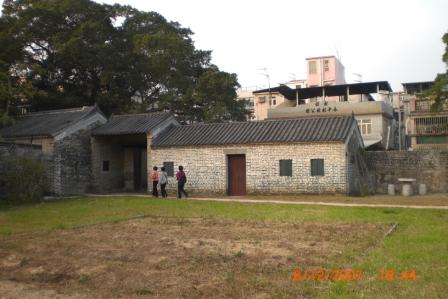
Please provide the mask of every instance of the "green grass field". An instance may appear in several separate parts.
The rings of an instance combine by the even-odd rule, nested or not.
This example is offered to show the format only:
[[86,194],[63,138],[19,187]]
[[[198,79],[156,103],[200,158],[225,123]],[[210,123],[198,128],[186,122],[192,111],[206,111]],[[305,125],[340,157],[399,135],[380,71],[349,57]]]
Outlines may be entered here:
[[[376,246],[363,254],[354,256],[349,253],[340,258],[328,262],[329,266],[335,269],[348,267],[362,269],[364,274],[360,282],[297,282],[295,287],[309,289],[309,297],[328,298],[448,298],[448,210],[422,210],[399,208],[348,208],[302,205],[230,203],[220,202],[185,200],[157,200],[139,197],[119,197],[105,198],[83,197],[16,207],[9,206],[4,204],[0,206],[0,240],[13,238],[18,234],[67,229],[74,227],[107,222],[119,222],[134,217],[142,216],[194,218],[283,222],[358,223],[399,223],[397,229]],[[380,279],[379,273],[382,269],[395,271],[394,279],[390,281]],[[414,280],[404,280],[399,277],[402,271],[415,270],[418,277]]]

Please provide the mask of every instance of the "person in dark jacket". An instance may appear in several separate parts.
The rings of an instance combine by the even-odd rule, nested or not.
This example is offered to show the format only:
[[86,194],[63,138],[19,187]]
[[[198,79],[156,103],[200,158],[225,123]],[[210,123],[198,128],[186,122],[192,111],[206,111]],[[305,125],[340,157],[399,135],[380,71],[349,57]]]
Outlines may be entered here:
[[188,195],[186,191],[184,190],[184,186],[187,180],[186,176],[183,170],[183,166],[179,166],[179,170],[176,174],[176,178],[178,183],[178,194],[177,198],[181,199],[183,193],[185,197],[188,197]]

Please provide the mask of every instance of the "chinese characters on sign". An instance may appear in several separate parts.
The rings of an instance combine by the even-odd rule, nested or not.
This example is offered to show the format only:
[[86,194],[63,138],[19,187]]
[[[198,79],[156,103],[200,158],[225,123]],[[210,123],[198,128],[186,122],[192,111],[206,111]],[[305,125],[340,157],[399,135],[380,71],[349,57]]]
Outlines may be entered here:
[[336,112],[339,110],[335,107],[326,107],[328,106],[328,102],[325,101],[323,104],[324,107],[320,108],[319,106],[319,102],[316,102],[315,105],[318,108],[306,108],[305,112],[308,113],[313,113],[318,112],[316,113],[325,112],[329,112],[334,111],[332,112]]
[[336,112],[339,110],[335,107],[325,107],[321,108],[308,108],[304,111],[307,113],[313,113],[318,112],[316,113],[325,112],[329,112],[334,111],[332,112]]

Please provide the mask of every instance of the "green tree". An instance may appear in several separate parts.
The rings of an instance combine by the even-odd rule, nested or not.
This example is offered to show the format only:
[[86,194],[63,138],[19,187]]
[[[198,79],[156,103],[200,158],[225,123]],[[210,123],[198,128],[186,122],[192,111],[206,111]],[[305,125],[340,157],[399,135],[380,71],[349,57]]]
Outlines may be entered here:
[[236,88],[239,87],[236,74],[230,74],[221,71],[215,66],[211,66],[199,77],[197,85],[193,93],[192,100],[194,104],[190,106],[193,110],[190,114],[195,116],[197,121],[214,122],[224,120],[246,120],[247,112],[245,108],[245,102],[241,101],[235,101],[236,97]]
[[[434,81],[432,88],[428,92],[423,95],[430,99],[435,100],[435,102],[431,109],[437,111],[442,109],[444,104],[448,102],[448,68],[445,73],[438,74]],[[448,67],[448,31],[443,37],[442,40],[445,44],[445,52],[442,57],[442,59]]]
[[[0,18],[0,43],[9,46],[0,48],[0,104],[7,113],[7,106],[15,101],[27,101],[34,110],[52,109],[97,104],[108,114],[156,109],[167,109],[177,113],[186,121],[217,121],[242,119],[241,103],[236,102],[235,88],[238,84],[235,75],[223,72],[210,64],[211,52],[196,49],[191,37],[193,32],[175,22],[169,22],[162,16],[154,12],[143,12],[128,6],[99,4],[88,0],[5,0],[3,4],[3,14]],[[214,91],[206,84],[212,84],[219,92]],[[206,108],[201,111],[199,107],[216,107],[212,110]],[[205,96],[206,89],[210,94]]]
[[107,86],[102,84],[101,76],[111,59],[110,54],[113,50],[111,44],[114,28],[104,6],[86,0],[34,1],[26,0],[5,0],[3,7],[3,18],[8,25],[8,35],[14,37],[15,42],[21,49],[20,56],[12,66],[22,81],[30,82],[32,86],[41,92],[27,99],[34,109],[46,109],[68,107],[78,105],[90,105],[96,102],[97,97],[105,92]]

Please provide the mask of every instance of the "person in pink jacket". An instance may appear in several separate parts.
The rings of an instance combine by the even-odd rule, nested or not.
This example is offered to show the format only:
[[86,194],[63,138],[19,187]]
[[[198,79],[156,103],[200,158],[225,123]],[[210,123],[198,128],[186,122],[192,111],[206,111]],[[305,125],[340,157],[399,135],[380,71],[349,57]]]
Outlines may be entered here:
[[158,192],[157,187],[159,179],[158,169],[155,165],[153,168],[153,170],[151,176],[152,181],[153,185],[152,194],[153,196],[158,197]]

